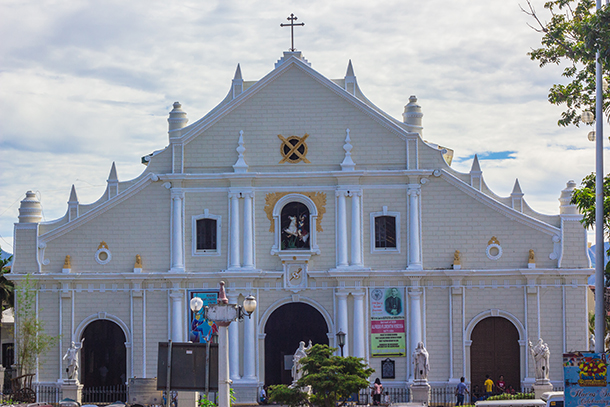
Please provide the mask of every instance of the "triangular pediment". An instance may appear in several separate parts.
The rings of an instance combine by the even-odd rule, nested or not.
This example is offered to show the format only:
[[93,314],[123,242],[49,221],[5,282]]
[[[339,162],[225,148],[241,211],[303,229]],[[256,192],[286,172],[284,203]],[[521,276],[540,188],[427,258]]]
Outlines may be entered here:
[[[356,97],[347,92],[341,87],[331,80],[319,73],[302,61],[294,57],[290,57],[281,65],[250,87],[236,98],[228,102],[223,101],[224,106],[218,106],[212,110],[213,114],[208,114],[201,119],[184,129],[180,138],[180,142],[185,144],[243,104],[246,103],[287,73],[291,71],[298,70],[308,77],[339,97],[348,103],[359,109],[362,113],[369,116],[379,124],[398,136],[404,138],[408,134],[413,134],[402,128],[401,123],[384,116]],[[299,89],[295,89],[295,93],[299,93]]]
[[[409,133],[400,123],[385,116],[296,58],[289,58],[283,64],[223,106],[219,106],[206,116],[183,130],[181,136],[171,140],[184,146],[184,173],[196,173],[214,171],[228,172],[237,159],[238,139],[242,131],[245,162],[250,166],[249,171],[275,171],[269,167],[283,164],[310,164],[318,170],[338,170],[345,157],[345,146],[348,128],[350,132],[353,158],[357,165],[377,165],[381,163],[388,168],[404,170],[406,163],[405,139],[418,137],[417,133]],[[285,160],[280,150],[286,146],[288,137],[304,138],[303,161],[295,163]],[[314,168],[299,168],[308,172]]]

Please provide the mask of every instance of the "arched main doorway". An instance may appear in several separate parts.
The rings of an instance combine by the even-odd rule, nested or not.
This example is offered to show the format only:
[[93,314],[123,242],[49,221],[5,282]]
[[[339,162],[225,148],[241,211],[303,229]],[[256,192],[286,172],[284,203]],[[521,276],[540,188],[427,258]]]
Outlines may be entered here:
[[520,390],[520,355],[519,334],[517,328],[507,319],[500,317],[489,317],[480,321],[473,330],[471,336],[472,341],[470,354],[471,366],[471,378],[472,386],[478,385],[482,392],[486,375],[489,375],[496,384],[499,376],[503,374],[507,386],[511,386],[518,391]]
[[126,357],[125,336],[121,328],[114,322],[107,320],[96,320],[87,325],[82,336],[84,338],[83,349],[81,352],[81,364],[82,368],[81,375],[82,383],[86,387],[110,386],[126,383]]
[[282,384],[288,384],[292,383],[291,368],[291,358],[299,346],[299,341],[305,341],[306,345],[310,340],[314,344],[328,344],[328,328],[325,320],[321,313],[312,306],[304,303],[288,303],[275,310],[270,316],[265,325],[265,385]]

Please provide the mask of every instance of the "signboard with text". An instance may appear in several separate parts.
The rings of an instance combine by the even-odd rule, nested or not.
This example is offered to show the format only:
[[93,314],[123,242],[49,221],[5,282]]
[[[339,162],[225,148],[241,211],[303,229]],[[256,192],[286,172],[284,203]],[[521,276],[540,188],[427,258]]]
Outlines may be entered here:
[[608,355],[604,353],[580,352],[568,353],[563,355],[563,361],[565,388],[564,392],[565,398],[565,407],[601,407],[610,406],[610,384],[608,381]]
[[403,289],[394,287],[389,288],[378,288],[372,289],[370,294],[371,308],[371,356],[375,357],[402,356],[406,356],[406,343]]

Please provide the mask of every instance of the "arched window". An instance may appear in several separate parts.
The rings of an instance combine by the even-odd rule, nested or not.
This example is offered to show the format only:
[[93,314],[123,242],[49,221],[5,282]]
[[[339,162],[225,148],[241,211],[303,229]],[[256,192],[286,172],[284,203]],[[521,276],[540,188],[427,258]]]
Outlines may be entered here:
[[307,206],[299,202],[290,202],[282,208],[280,219],[281,221],[281,250],[310,249],[310,229],[310,214]]
[[288,256],[310,256],[314,254],[321,254],[316,240],[318,211],[315,203],[308,197],[302,194],[294,193],[290,193],[280,198],[274,205],[272,214],[273,218],[273,224],[271,230],[275,235],[274,244],[271,250],[271,255],[280,255],[282,258],[282,253]]

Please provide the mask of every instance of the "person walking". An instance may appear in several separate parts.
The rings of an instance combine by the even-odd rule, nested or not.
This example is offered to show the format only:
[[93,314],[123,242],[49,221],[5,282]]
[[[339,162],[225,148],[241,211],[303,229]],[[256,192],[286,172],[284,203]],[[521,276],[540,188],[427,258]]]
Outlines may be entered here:
[[493,395],[494,383],[489,374],[486,375],[486,381],[485,379],[484,385],[486,393],[486,399],[492,396]]
[[372,388],[373,405],[378,406],[381,404],[381,398],[383,391],[383,386],[381,383],[379,378],[376,378]]
[[464,405],[465,394],[469,394],[469,392],[465,383],[465,378],[461,376],[460,381],[460,382],[457,386],[456,391],[455,393],[457,397],[457,401],[456,406],[459,406]]

